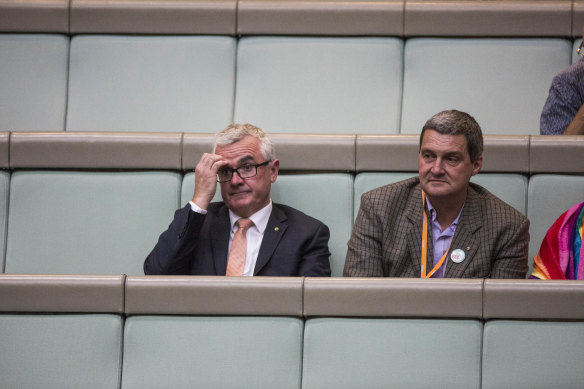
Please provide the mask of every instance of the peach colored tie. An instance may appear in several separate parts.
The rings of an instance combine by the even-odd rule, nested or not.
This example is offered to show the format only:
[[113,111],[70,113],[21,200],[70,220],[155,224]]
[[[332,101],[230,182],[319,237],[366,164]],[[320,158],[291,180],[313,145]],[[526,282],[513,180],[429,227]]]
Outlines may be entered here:
[[249,219],[245,218],[241,218],[236,221],[238,228],[234,235],[227,264],[226,276],[242,276],[246,258],[246,250],[247,246],[246,235],[248,228],[252,226],[253,222]]

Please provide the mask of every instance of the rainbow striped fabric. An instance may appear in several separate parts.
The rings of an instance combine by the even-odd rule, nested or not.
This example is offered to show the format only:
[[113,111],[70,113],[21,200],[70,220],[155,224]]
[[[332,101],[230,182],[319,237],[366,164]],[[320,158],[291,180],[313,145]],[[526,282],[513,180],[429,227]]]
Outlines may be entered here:
[[539,252],[534,258],[534,270],[529,278],[534,279],[551,279],[584,280],[584,250],[581,250],[584,227],[584,202],[573,206],[559,217],[549,229],[541,245]]

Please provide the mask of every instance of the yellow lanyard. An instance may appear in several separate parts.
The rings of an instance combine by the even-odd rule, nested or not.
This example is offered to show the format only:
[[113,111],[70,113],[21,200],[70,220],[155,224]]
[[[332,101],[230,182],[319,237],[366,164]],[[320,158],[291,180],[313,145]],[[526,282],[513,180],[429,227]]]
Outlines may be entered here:
[[425,209],[425,193],[422,189],[423,215],[423,227],[422,238],[421,261],[421,278],[429,278],[441,267],[445,260],[448,253],[450,246],[446,251],[439,261],[430,272],[429,274],[426,274],[427,252],[427,242],[428,220],[427,215]]

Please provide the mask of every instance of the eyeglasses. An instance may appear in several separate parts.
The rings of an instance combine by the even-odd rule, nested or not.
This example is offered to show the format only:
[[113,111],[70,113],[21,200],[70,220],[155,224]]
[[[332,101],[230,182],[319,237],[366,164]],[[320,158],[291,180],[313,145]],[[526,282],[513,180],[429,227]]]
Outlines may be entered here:
[[577,50],[577,52],[580,56],[584,56],[584,39],[580,44]]
[[269,164],[272,160],[268,160],[264,162],[259,164],[245,164],[239,167],[234,169],[230,168],[225,168],[218,170],[217,175],[217,182],[222,183],[227,182],[231,180],[235,171],[238,174],[240,178],[244,179],[253,177],[257,175],[257,168]]

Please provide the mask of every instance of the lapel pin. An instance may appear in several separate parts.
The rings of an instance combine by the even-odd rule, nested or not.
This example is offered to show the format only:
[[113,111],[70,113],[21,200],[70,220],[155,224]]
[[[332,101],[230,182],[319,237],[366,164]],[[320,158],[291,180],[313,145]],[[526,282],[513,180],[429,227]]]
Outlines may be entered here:
[[465,258],[465,254],[463,250],[459,249],[456,249],[452,251],[451,256],[451,260],[455,263],[459,263],[463,262]]
[[275,227],[274,229],[275,231],[279,231],[279,227]]

